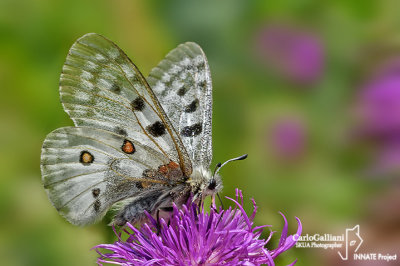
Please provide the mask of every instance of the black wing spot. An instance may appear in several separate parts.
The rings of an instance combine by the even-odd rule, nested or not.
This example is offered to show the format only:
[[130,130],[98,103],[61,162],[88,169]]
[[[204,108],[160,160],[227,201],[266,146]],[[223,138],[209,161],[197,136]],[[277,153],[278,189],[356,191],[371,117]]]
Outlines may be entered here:
[[137,182],[136,183],[135,182],[136,188],[141,189],[143,189],[143,186],[141,182]]
[[94,203],[94,205],[93,206],[95,211],[98,212],[100,210],[101,204],[100,200],[98,198]]
[[200,81],[202,82],[198,82],[200,83],[198,84],[200,88],[205,88],[206,86],[206,81]]
[[151,125],[147,126],[146,130],[150,132],[149,133],[155,137],[158,137],[164,135],[166,132],[165,126],[162,122],[158,121],[157,121]]
[[201,61],[197,66],[199,70],[201,70],[205,68],[205,62],[203,61]]
[[183,96],[185,95],[188,89],[184,86],[182,87],[177,91],[177,95],[182,97]]
[[200,100],[196,99],[194,100],[188,105],[184,108],[184,112],[188,113],[192,113],[192,112],[196,111],[199,105],[199,101]]
[[131,103],[131,106],[133,110],[138,111],[142,111],[144,109],[145,105],[145,103],[142,97],[138,96],[138,97],[134,99]]
[[143,177],[149,177],[151,172],[152,172],[151,169],[145,169],[142,174]]
[[120,127],[116,127],[115,130],[116,133],[125,137],[127,136],[127,131],[124,129]]
[[100,193],[100,189],[99,188],[95,188],[92,190],[92,194],[94,198],[97,198],[98,197]]
[[198,123],[191,126],[187,126],[182,129],[180,133],[182,136],[187,137],[191,137],[199,135],[202,131],[202,125],[199,123]]
[[79,161],[84,165],[88,165],[92,163],[93,163],[94,159],[94,156],[89,152],[85,150],[83,152],[82,150],[80,154]]
[[115,83],[113,83],[110,89],[111,91],[117,94],[120,94],[121,93],[121,89],[119,85]]

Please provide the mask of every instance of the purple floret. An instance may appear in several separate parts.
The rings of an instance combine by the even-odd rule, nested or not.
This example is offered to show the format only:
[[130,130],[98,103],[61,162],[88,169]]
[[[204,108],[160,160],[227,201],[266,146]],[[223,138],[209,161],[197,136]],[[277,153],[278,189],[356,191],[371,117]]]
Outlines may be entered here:
[[[269,250],[265,247],[272,236],[272,231],[267,239],[260,238],[263,228],[268,227],[268,225],[254,227],[253,222],[257,208],[253,199],[254,210],[250,218],[243,209],[243,197],[241,191],[236,189],[236,200],[228,198],[235,203],[236,207],[218,211],[213,208],[208,212],[193,202],[189,202],[179,209],[175,205],[168,225],[163,218],[158,222],[149,215],[150,222],[142,225],[140,230],[128,223],[125,232],[129,236],[126,241],[122,240],[121,234],[116,233],[119,239],[113,244],[102,244],[94,247],[101,256],[98,260],[99,265],[106,263],[121,265],[258,265],[263,264],[274,265],[274,259],[280,254],[294,246],[302,230],[301,222],[297,217],[298,229],[296,234],[288,236],[288,222],[282,213],[285,222],[277,249]],[[102,253],[98,248],[107,249],[111,253]]]

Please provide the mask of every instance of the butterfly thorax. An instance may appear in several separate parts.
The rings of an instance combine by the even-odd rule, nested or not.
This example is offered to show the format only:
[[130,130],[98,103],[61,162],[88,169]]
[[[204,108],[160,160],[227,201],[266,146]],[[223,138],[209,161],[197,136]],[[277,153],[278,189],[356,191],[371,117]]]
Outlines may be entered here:
[[207,169],[202,166],[198,166],[193,169],[192,174],[186,182],[190,185],[192,192],[194,196],[194,200],[218,193],[223,188],[221,179],[219,175],[212,175],[211,171]]

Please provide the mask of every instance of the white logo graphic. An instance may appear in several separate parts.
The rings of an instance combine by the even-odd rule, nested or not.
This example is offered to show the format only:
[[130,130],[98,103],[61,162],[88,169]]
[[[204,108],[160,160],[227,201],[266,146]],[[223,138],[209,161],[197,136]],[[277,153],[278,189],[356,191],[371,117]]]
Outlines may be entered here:
[[[345,240],[345,256],[342,255],[341,252],[338,251],[338,253],[343,260],[348,260],[348,257],[349,247],[354,247],[356,244],[357,246],[354,251],[354,253],[357,252],[363,242],[363,240],[360,235],[360,227],[361,226],[357,225],[356,226],[350,229],[348,228],[346,229]],[[355,235],[356,239],[354,237]],[[358,242],[358,246],[357,244]]]

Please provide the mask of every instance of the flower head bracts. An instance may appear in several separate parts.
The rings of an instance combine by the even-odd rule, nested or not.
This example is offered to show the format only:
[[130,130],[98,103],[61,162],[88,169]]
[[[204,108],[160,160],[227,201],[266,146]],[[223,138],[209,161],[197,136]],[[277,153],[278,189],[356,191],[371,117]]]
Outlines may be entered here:
[[[158,222],[148,214],[150,222],[143,224],[139,230],[128,223],[125,231],[129,236],[125,242],[121,238],[121,234],[117,234],[119,240],[112,244],[104,244],[94,247],[101,256],[98,260],[98,264],[109,263],[120,265],[211,265],[258,265],[262,264],[275,265],[274,260],[278,255],[294,246],[297,240],[294,236],[287,236],[288,226],[286,218],[282,213],[285,223],[278,246],[275,250],[269,250],[265,247],[272,235],[272,231],[267,239],[260,238],[263,228],[269,225],[253,227],[253,222],[256,212],[256,206],[253,199],[254,210],[250,218],[243,209],[243,197],[241,191],[236,189],[236,200],[231,199],[237,207],[218,211],[214,208],[207,212],[195,203],[190,201],[179,209],[174,204],[172,215],[168,225],[163,218]],[[302,229],[300,221],[297,217],[298,229],[296,235],[300,235]],[[101,253],[98,248],[108,249],[112,253]]]

